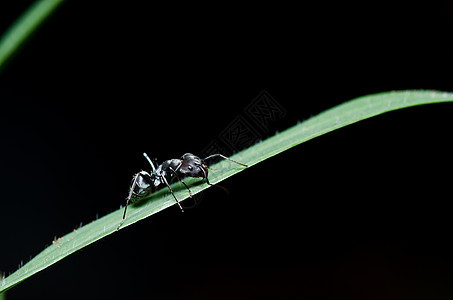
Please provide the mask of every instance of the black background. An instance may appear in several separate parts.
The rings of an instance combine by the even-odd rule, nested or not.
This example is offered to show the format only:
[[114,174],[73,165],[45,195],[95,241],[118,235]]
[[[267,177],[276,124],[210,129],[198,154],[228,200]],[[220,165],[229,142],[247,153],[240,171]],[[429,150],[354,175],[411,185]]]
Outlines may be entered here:
[[[434,89],[451,91],[452,5],[446,2],[400,4],[379,1],[356,4],[253,5],[233,4],[149,4],[145,2],[67,1],[0,73],[1,198],[0,219],[0,270],[9,274],[57,237],[118,208],[126,196],[132,174],[147,166],[140,153],[145,151],[161,160],[178,157],[185,152],[201,153],[264,89],[286,110],[285,118],[273,121],[262,139],[329,108],[358,96],[382,91],[405,89]],[[205,192],[201,204],[183,214],[175,206],[105,238],[37,274],[7,292],[7,299],[27,299],[31,296],[52,299],[122,299],[328,299],[444,299],[453,297],[451,225],[451,104],[437,104],[389,113],[322,136],[270,159],[223,182],[230,191],[229,196],[214,188]],[[31,2],[12,1],[0,5],[0,23],[2,32]]]

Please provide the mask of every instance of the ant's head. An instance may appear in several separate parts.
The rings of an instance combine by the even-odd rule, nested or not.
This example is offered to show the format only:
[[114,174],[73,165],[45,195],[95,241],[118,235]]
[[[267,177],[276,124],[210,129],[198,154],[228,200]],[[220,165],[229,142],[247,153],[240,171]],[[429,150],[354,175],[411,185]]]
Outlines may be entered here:
[[131,188],[133,193],[132,194],[132,198],[140,198],[148,194],[150,191],[152,187],[152,181],[151,176],[148,172],[144,171],[141,171],[135,175],[133,179]]
[[208,171],[207,172],[207,167],[199,157],[189,153],[185,153],[181,158],[182,163],[180,168],[179,171],[183,174],[190,177],[204,177],[207,175]]

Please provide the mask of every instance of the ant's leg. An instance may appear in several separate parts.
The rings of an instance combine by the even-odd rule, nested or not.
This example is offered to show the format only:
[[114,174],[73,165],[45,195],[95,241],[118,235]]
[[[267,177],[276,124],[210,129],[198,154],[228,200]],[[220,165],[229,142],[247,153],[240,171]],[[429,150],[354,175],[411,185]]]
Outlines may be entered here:
[[176,172],[177,171],[175,171],[170,167],[169,166],[169,170],[175,175],[179,182],[180,182],[185,186],[189,193],[190,197],[191,198],[192,198],[192,194],[191,191],[184,181],[182,181]]
[[219,157],[219,156],[223,158],[231,161],[237,164],[241,165],[245,167],[249,167],[246,165],[231,159],[221,154],[214,154],[212,155],[211,155],[203,159],[204,160],[210,159],[215,157]]
[[127,207],[128,206],[130,202],[130,198],[127,198],[127,201],[124,212],[123,217],[121,221],[116,230],[116,231],[120,231],[119,230],[125,220],[126,215]]
[[200,167],[199,167],[203,174],[203,178],[205,179],[207,184],[211,186],[213,186],[223,189],[228,195],[229,193],[229,191],[224,187],[219,185],[213,184],[210,183],[208,179],[207,175],[204,169]]
[[162,178],[164,182],[167,186],[174,198],[176,202],[180,208],[183,213],[184,211],[184,210],[174,194],[173,191],[170,186],[168,182],[165,177],[165,176],[160,177]]
[[119,225],[118,224],[117,231],[118,231],[122,225],[125,219],[126,215],[127,208],[131,200],[133,192],[135,188],[137,179],[140,173],[137,173],[134,177],[133,183],[130,189],[128,197],[126,198],[127,200],[123,216],[122,220]]

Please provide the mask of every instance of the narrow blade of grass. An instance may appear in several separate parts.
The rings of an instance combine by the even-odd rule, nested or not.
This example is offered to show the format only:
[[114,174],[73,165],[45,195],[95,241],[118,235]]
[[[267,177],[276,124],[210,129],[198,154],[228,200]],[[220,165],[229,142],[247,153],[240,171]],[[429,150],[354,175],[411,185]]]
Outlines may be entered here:
[[[251,166],[304,142],[334,130],[365,119],[390,111],[417,105],[453,101],[453,94],[433,91],[399,91],[383,93],[361,97],[337,106],[269,138],[234,155],[232,159],[236,160]],[[114,233],[122,217],[123,210],[117,210],[58,239],[51,245],[14,273],[0,282],[0,292],[4,291],[80,249],[110,234]],[[166,189],[162,189],[137,204],[130,206],[126,220],[122,229],[130,225],[175,204],[174,200]],[[225,160],[213,167],[210,178],[211,183],[217,183],[245,169]],[[180,189],[175,192],[177,198],[181,200],[189,197],[185,189]],[[195,194],[207,188],[206,184],[191,186],[192,193]],[[187,180],[187,184],[194,183],[198,179]]]
[[37,1],[26,10],[10,27],[3,35],[0,39],[0,72],[4,65],[27,39],[32,33],[36,31],[39,26],[64,0],[41,0]]

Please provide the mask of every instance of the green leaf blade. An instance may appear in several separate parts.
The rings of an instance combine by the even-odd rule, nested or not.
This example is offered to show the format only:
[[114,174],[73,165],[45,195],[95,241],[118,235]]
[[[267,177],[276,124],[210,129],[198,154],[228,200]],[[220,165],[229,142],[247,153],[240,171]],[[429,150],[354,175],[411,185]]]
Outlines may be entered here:
[[[360,97],[325,111],[320,114],[252,146],[232,156],[232,159],[246,164],[250,167],[273,156],[302,143],[329,132],[377,115],[402,108],[425,104],[453,101],[453,94],[434,91],[395,91]],[[122,218],[123,209],[119,209],[58,239],[51,245],[14,273],[0,282],[0,292],[4,291],[71,254],[96,241],[110,234],[114,233]],[[160,190],[128,208],[127,218],[123,225],[122,229],[136,222],[152,215],[174,204],[174,200],[165,188]],[[210,181],[217,183],[246,169],[228,161],[224,160],[214,166],[210,176]],[[190,178],[186,181],[191,187],[192,193],[195,194],[209,187],[205,184],[197,184],[201,180]],[[181,201],[189,197],[185,188],[175,188],[175,195]]]
[[19,48],[37,29],[50,15],[51,13],[55,11],[64,0],[41,0],[34,3],[17,19],[3,35],[0,39],[0,70],[11,57],[16,53]]

